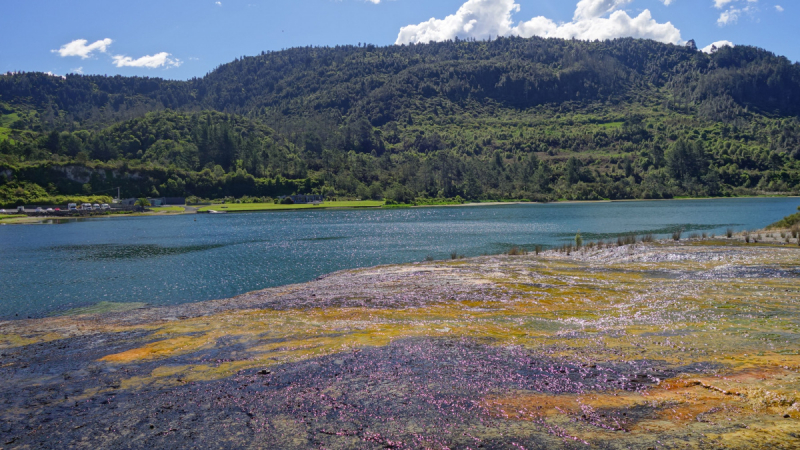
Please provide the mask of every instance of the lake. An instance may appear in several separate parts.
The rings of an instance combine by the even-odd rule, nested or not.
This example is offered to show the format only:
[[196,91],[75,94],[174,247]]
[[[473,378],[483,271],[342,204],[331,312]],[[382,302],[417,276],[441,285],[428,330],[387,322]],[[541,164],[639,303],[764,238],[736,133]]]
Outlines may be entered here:
[[571,242],[579,229],[585,242],[628,234],[668,236],[675,230],[723,234],[728,227],[738,230],[761,228],[795,212],[800,200],[793,198],[771,198],[514,205],[362,210],[337,210],[89,219],[57,225],[0,226],[0,318],[39,317],[101,302],[142,302],[154,305],[175,304],[230,297],[263,288],[309,281],[324,274],[345,269],[446,258],[454,252],[467,257],[504,252],[515,246],[531,249],[536,245],[551,246]]

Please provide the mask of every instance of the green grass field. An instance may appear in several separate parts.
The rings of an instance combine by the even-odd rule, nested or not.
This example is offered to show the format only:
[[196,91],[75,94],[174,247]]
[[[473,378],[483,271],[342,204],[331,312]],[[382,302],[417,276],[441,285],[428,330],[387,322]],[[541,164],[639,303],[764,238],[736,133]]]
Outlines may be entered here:
[[166,206],[164,207],[152,207],[151,209],[156,212],[166,212],[170,213],[175,212],[179,213],[185,211],[185,208],[180,206]]
[[0,220],[17,218],[26,217],[28,216],[23,215],[4,215],[0,214]]
[[11,129],[0,126],[0,142],[1,142],[9,138],[11,131]]
[[339,202],[327,202],[317,206],[309,204],[288,205],[267,203],[225,204],[212,205],[200,208],[198,212],[206,212],[210,210],[236,212],[259,211],[295,210],[308,209],[350,208],[372,208],[384,206],[384,201],[341,201]]

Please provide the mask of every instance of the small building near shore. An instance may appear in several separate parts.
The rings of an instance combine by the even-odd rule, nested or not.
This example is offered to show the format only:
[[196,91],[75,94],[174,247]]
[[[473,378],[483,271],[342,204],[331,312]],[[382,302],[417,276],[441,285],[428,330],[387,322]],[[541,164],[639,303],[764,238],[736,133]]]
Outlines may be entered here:
[[321,195],[293,195],[289,196],[295,204],[317,204],[324,203],[324,197]]
[[[150,205],[156,207],[160,206],[177,205],[186,205],[186,198],[182,197],[161,197],[159,198],[146,198],[150,203]],[[120,200],[119,204],[122,206],[134,206],[138,200],[137,198],[130,198],[126,199]]]

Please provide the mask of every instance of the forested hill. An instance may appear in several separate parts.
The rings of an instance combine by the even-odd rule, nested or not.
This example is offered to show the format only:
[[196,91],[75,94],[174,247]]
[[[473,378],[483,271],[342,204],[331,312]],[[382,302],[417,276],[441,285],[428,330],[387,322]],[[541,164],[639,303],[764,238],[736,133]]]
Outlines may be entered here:
[[[597,42],[503,38],[488,42],[463,41],[407,46],[372,47],[298,48],[237,59],[196,80],[171,81],[152,78],[67,75],[62,78],[33,72],[0,76],[0,184],[0,203],[30,201],[29,191],[69,194],[96,192],[124,183],[126,195],[271,196],[309,190],[340,196],[383,197],[405,202],[420,197],[483,199],[522,198],[547,200],[753,194],[759,192],[796,192],[800,186],[800,66],[764,50],[749,47],[723,48],[709,55],[690,48],[632,39]],[[64,178],[77,165],[92,176]]]

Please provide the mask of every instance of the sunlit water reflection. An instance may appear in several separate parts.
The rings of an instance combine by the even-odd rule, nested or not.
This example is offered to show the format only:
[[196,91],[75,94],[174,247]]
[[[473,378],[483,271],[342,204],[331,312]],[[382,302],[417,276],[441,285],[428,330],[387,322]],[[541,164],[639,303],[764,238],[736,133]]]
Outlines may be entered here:
[[722,234],[728,226],[737,230],[760,228],[794,211],[799,200],[782,198],[778,199],[740,199],[499,206],[412,209],[297,212],[101,219],[46,226],[0,226],[1,255],[0,264],[0,317],[40,316],[63,310],[104,302],[145,302],[149,304],[176,304],[228,297],[263,288],[307,281],[333,271],[384,264],[420,261],[428,257],[444,259],[454,252],[468,257],[503,252],[514,246],[532,248],[537,245],[551,246],[569,242],[579,229],[585,240],[612,239],[625,233],[667,235],[676,230]]

